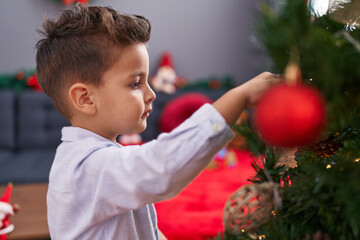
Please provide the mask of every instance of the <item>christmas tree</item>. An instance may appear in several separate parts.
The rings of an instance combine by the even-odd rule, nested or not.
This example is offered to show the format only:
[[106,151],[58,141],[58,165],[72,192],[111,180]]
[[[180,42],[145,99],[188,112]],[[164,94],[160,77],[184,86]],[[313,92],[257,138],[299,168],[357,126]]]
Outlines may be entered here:
[[[324,110],[326,114],[326,127],[320,132],[316,128],[316,134],[307,139],[307,143],[288,145],[267,139],[256,124],[251,127],[247,125],[235,126],[236,130],[247,138],[247,147],[252,155],[256,175],[250,179],[253,183],[242,187],[231,196],[225,206],[224,215],[225,234],[215,239],[287,239],[291,240],[316,239],[360,239],[360,94],[360,32],[359,28],[360,8],[360,1],[331,1],[327,13],[321,16],[304,0],[287,0],[276,10],[266,3],[261,6],[261,17],[256,26],[256,33],[270,58],[274,72],[291,73],[290,78],[301,79],[301,86],[317,89],[324,100]],[[267,109],[267,115],[263,115],[262,122],[269,122],[275,114],[279,121],[292,120],[292,111],[283,113],[281,117],[274,109]],[[300,117],[292,131],[278,131],[282,138],[293,139],[298,129],[310,123]],[[285,95],[277,91],[277,96],[282,96],[283,105],[295,100],[288,100]],[[305,103],[306,99],[299,98],[295,105],[300,109]],[[275,132],[269,138],[276,138]],[[316,112],[322,111],[321,106]]]

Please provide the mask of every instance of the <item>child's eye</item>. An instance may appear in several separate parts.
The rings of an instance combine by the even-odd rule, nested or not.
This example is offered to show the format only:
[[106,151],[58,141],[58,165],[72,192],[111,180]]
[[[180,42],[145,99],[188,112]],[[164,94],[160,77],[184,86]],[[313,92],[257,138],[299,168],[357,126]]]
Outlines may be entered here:
[[130,86],[130,87],[135,89],[139,87],[140,85],[140,81],[139,81],[132,83]]

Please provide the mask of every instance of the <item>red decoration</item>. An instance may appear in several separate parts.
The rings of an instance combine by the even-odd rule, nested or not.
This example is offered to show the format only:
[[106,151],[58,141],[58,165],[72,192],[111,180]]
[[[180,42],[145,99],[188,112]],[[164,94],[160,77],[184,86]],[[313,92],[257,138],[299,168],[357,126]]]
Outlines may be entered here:
[[24,79],[25,75],[26,74],[22,71],[18,71],[16,74],[16,79],[19,80],[19,81]]
[[161,57],[159,65],[159,69],[161,67],[169,67],[173,69],[174,69],[174,66],[172,56],[170,52],[164,52],[162,56]]
[[192,92],[194,93],[190,93],[184,94],[170,101],[164,108],[159,120],[159,130],[162,132],[169,132],[179,125],[193,114],[197,110],[206,103],[212,103],[212,99],[201,93]]
[[177,75],[175,70],[173,61],[172,56],[170,52],[164,52],[161,57],[156,75],[150,78],[150,83],[154,90],[167,93],[167,94],[171,94],[175,92],[179,87],[186,85],[187,81],[187,79],[180,77]]
[[11,197],[13,184],[9,183],[3,195],[0,199],[0,240],[6,240],[7,238],[7,234],[13,231],[14,227],[10,220],[10,216],[14,214],[14,213],[18,209],[14,208],[9,202]]
[[325,106],[323,99],[317,90],[302,84],[291,85],[285,84],[281,84],[270,89],[263,95],[258,104],[255,113],[255,125],[261,136],[265,141],[274,146],[287,147],[294,147],[304,145],[313,141],[317,138],[325,126],[325,121],[326,117]]
[[26,84],[31,87],[35,89],[37,91],[41,92],[42,90],[38,82],[36,75],[35,74],[27,78],[27,80]]
[[62,0],[63,4],[66,5],[71,5],[77,2],[84,4],[86,4],[90,1],[88,0]]

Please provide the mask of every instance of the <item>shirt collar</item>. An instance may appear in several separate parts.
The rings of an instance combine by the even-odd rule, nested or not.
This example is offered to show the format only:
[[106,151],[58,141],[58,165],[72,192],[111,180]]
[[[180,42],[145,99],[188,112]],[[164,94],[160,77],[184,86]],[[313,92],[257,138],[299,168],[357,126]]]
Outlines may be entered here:
[[62,128],[62,137],[61,139],[63,142],[66,141],[70,142],[82,140],[86,138],[91,138],[99,142],[104,142],[113,144],[117,146],[122,146],[118,143],[116,143],[109,140],[89,130],[79,127],[78,127],[67,126]]

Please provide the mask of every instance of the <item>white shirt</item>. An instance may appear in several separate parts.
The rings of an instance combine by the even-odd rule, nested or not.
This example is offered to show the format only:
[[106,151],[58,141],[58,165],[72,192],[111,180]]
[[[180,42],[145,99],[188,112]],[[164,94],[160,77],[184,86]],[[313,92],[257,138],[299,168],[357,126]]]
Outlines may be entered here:
[[157,240],[157,223],[156,214],[153,203],[174,197],[204,169],[213,157],[232,137],[233,133],[220,114],[211,105],[205,104],[186,121],[170,133],[163,133],[157,139],[140,146],[122,146],[85,129],[73,127],[63,127],[62,132],[62,142],[59,146],[51,169],[49,181],[49,188],[47,196],[48,223],[52,240],[64,239],[69,240],[76,239],[109,240],[113,239],[128,240]]

